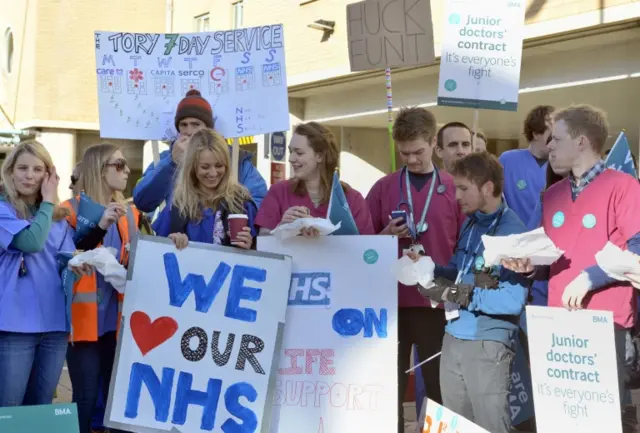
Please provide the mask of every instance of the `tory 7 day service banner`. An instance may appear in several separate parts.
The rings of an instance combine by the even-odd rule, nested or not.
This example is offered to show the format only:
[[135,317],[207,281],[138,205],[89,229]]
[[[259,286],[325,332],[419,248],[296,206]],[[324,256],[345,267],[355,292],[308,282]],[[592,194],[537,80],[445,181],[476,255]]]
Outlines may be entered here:
[[159,34],[97,31],[95,35],[96,67],[101,138],[151,140],[170,140],[177,134],[174,119],[177,105],[189,90],[197,89],[213,108],[216,129],[227,138],[262,134],[289,129],[288,97],[286,79],[283,25],[277,24],[250,28],[202,33]]
[[396,260],[397,240],[389,236],[327,236],[314,239],[297,238],[281,242],[274,237],[258,237],[258,249],[291,255],[293,259],[293,270],[288,301],[287,324],[278,366],[270,433],[323,433],[394,432],[397,428],[397,284],[393,276],[392,265]]
[[611,312],[587,310],[571,311],[559,308],[527,306],[526,310],[536,424],[538,432],[622,433],[613,316]]
[[282,255],[251,252],[190,242],[188,249],[178,251],[168,239],[142,236],[135,244],[125,294],[124,310],[117,355],[105,416],[107,427],[142,433],[168,431],[185,433],[242,431],[248,433],[263,433],[264,417],[271,414],[275,375],[271,365],[276,366],[284,329],[288,290],[291,272],[291,259]]
[[526,1],[520,0],[447,0],[445,8],[444,30],[441,55],[438,96],[438,105],[447,106],[516,111],[517,107],[520,78]]

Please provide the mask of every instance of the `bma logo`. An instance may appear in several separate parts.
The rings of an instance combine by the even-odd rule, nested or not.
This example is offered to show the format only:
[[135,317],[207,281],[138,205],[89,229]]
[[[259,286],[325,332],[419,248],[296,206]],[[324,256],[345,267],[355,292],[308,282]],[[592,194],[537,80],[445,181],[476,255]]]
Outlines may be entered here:
[[72,415],[72,414],[69,408],[64,408],[60,409],[55,409],[55,416]]
[[330,295],[331,287],[331,274],[326,272],[315,272],[311,273],[292,273],[288,305],[299,306],[329,306],[331,303]]
[[607,317],[605,316],[594,316],[593,319],[593,323],[608,323]]

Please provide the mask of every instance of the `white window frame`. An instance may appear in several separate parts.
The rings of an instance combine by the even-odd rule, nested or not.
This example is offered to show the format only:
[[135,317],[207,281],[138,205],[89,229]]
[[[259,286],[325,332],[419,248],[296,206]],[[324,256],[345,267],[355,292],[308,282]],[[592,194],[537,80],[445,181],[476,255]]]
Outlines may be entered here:
[[244,0],[239,0],[232,3],[233,9],[233,17],[232,28],[234,29],[243,28],[243,19],[244,11],[243,12],[244,5]]
[[197,32],[209,32],[210,30],[210,13],[206,13],[196,16],[194,19],[194,30]]

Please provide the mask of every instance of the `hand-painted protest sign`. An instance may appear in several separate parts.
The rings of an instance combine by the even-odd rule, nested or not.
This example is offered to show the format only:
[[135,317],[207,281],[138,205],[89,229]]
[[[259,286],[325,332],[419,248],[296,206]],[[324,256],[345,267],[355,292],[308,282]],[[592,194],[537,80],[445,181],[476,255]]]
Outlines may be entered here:
[[526,1],[498,0],[480,1],[474,0],[447,0],[439,80],[438,105],[516,111],[518,100]]
[[606,158],[605,163],[607,167],[629,174],[634,177],[638,178],[633,156],[625,133],[621,132]]
[[397,429],[397,284],[391,271],[396,258],[397,242],[395,238],[382,236],[328,236],[314,239],[297,238],[281,242],[273,237],[258,237],[258,249],[292,255],[294,260],[284,341],[280,356],[270,433],[331,432],[335,433],[360,432],[391,432]]
[[615,344],[613,316],[611,312],[587,310],[571,311],[559,308],[528,306],[526,310],[533,390],[537,430],[541,432],[552,432],[622,433]]
[[178,252],[168,239],[142,236],[135,246],[126,293],[117,359],[112,380],[106,412],[107,426],[130,431],[168,431],[174,428],[186,432],[233,431],[262,432],[263,416],[270,415],[276,364],[283,332],[291,270],[291,259],[280,255],[240,251],[236,249],[191,243],[187,249]]
[[465,433],[491,433],[480,427],[463,417],[435,402],[425,397],[422,407],[421,415],[418,420],[419,428],[418,433],[442,433],[446,432]]
[[348,43],[351,71],[358,71],[426,64],[433,63],[435,59],[430,2],[426,0],[399,1],[395,0],[366,0],[360,2],[347,5],[347,21]]
[[283,25],[269,25],[252,28],[189,34],[147,34],[104,32],[95,32],[96,66],[101,136],[105,138],[156,140],[172,138],[176,134],[174,118],[177,105],[189,90],[197,89],[213,108],[216,129],[227,138],[262,134],[289,129],[288,95],[286,81]]
[[8,407],[0,408],[0,432],[5,433],[21,433],[36,432],[63,433],[79,433],[77,407],[75,403],[73,404],[58,404],[50,405],[30,406]]

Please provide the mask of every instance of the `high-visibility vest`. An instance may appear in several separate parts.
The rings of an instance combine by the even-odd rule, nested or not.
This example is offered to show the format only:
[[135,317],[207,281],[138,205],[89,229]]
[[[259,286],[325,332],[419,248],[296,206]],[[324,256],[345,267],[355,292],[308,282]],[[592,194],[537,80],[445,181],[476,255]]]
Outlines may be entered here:
[[[72,331],[70,338],[72,342],[93,342],[98,340],[98,291],[95,271],[92,275],[81,277],[74,285],[71,312]],[[138,226],[141,214],[133,205],[129,204],[125,215],[117,221],[117,226],[122,242],[120,253],[120,262],[124,267],[128,265],[131,241],[138,233]],[[77,223],[77,215],[79,203],[79,197],[74,197],[60,205],[70,209],[70,214],[66,219],[75,230]],[[119,330],[122,314],[122,307],[124,298],[123,294],[117,293],[118,307],[117,329]]]

